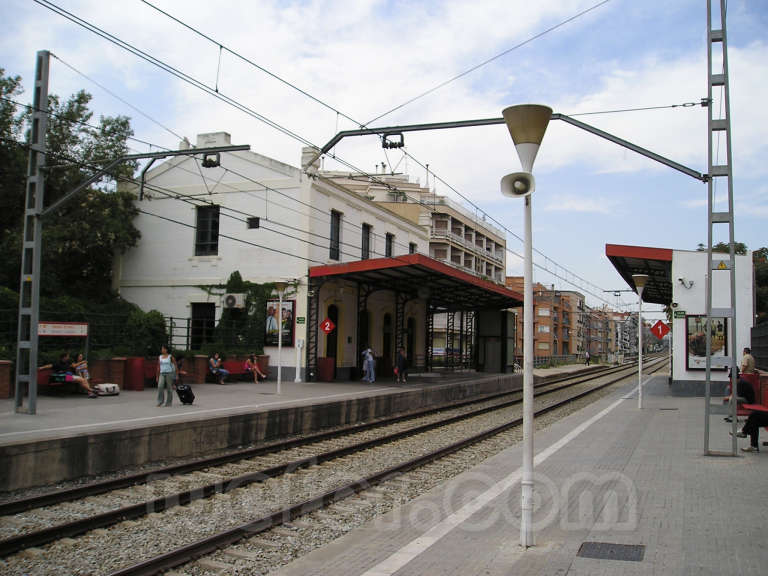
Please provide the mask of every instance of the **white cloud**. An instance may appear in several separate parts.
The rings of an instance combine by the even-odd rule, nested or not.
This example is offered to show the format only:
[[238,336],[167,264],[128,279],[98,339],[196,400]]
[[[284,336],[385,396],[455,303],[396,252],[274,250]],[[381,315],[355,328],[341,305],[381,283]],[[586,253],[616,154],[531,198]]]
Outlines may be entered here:
[[621,207],[621,203],[617,200],[600,197],[577,195],[558,194],[544,202],[540,210],[550,212],[589,213],[618,216],[624,211]]

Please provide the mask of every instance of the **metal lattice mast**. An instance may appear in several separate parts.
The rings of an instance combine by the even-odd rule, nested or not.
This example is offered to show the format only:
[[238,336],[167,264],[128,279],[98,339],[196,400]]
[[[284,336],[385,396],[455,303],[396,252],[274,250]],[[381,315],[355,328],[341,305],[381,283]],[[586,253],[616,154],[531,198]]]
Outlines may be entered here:
[[[19,300],[18,333],[15,391],[15,411],[36,414],[37,385],[39,297],[41,263],[42,215],[44,207],[47,117],[48,105],[48,88],[50,53],[46,51],[38,51],[36,59],[36,66],[27,178]],[[25,391],[29,394],[27,408],[22,407]]]
[[[712,0],[707,0],[708,50],[708,132],[709,136],[708,159],[709,176],[708,187],[708,238],[706,308],[707,312],[705,392],[705,453],[709,453],[709,434],[712,360],[711,355],[711,319],[724,317],[728,323],[727,340],[730,350],[730,357],[726,364],[732,368],[737,365],[736,325],[736,292],[735,269],[733,190],[730,104],[726,25],[726,0],[720,0],[719,15],[712,12]],[[712,308],[713,278],[715,274],[729,276],[730,308]],[[722,257],[712,259],[715,225],[728,226],[729,249],[728,258]],[[736,455],[737,447],[736,431],[737,425],[735,400],[731,405],[732,427],[732,454]],[[718,188],[727,192],[727,211],[715,211],[715,204]],[[724,135],[726,152],[725,163],[720,163],[720,146]],[[731,369],[732,399],[736,393],[736,371]],[[721,97],[717,110],[712,95],[719,89]],[[721,70],[715,71],[714,67],[719,58],[722,63]]]

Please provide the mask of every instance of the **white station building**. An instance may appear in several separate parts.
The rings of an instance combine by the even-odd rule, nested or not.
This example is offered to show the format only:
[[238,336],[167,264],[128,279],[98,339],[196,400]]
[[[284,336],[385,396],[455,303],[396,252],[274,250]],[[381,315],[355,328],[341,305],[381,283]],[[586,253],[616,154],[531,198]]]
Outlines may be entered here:
[[[704,395],[706,358],[705,337],[707,270],[707,252],[607,244],[606,255],[629,286],[636,291],[632,274],[646,274],[649,278],[642,294],[643,302],[670,306],[673,312],[672,331],[672,375],[670,383],[674,391],[683,394]],[[723,391],[728,381],[728,369],[723,366],[725,359],[731,356],[735,350],[737,359],[741,358],[743,349],[750,346],[751,331],[755,318],[752,252],[735,256],[736,305],[734,318],[713,317],[711,324],[711,382],[719,384],[713,387],[713,395]],[[712,271],[712,309],[730,309],[730,276],[728,267],[729,254],[713,253],[713,267],[720,268]]]

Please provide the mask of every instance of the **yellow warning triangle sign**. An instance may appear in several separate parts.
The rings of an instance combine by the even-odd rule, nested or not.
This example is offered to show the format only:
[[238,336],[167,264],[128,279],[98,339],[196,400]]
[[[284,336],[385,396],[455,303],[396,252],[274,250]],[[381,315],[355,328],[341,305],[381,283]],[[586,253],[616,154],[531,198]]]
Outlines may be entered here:
[[727,263],[726,265],[725,261],[720,261],[720,262],[717,268],[719,270],[727,270],[728,268]]

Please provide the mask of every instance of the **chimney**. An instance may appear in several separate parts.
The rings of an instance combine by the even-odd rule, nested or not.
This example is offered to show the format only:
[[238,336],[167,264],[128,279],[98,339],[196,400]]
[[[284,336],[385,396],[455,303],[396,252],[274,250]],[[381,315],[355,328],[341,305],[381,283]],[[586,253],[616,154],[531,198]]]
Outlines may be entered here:
[[231,135],[226,132],[216,132],[210,133],[198,134],[196,147],[199,148],[227,146],[231,145]]
[[320,149],[311,146],[309,147],[303,147],[302,149],[301,164],[302,170],[308,174],[315,174],[318,172],[320,164]]

